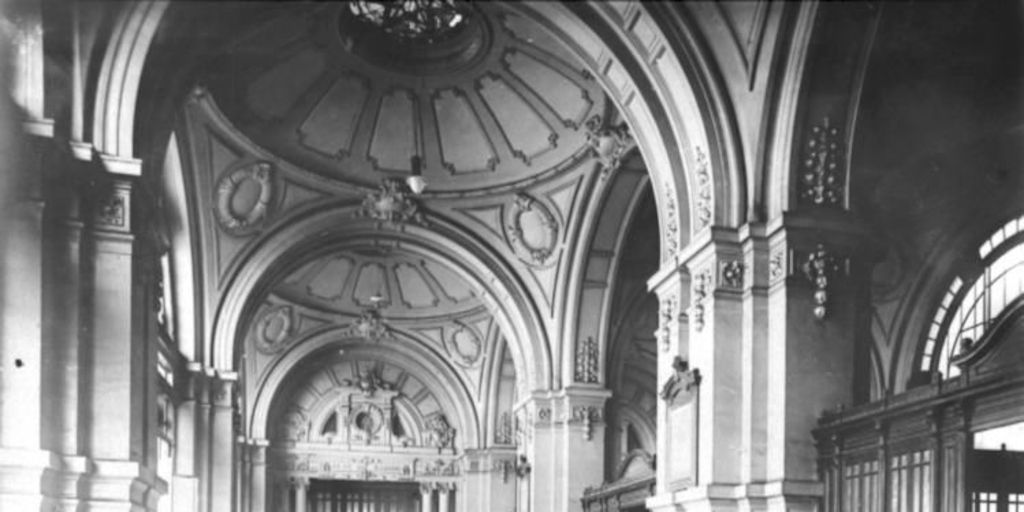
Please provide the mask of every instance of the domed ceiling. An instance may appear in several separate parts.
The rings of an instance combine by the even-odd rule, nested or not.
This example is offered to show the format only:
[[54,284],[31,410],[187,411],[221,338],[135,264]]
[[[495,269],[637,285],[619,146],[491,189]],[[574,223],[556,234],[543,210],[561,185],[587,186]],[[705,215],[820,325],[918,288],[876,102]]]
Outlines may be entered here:
[[593,116],[607,117],[608,102],[598,84],[568,50],[537,26],[499,4],[481,2],[466,5],[467,14],[459,33],[446,41],[391,48],[353,27],[348,2],[337,2],[285,13],[251,30],[224,49],[205,79],[220,108],[246,136],[296,165],[320,175],[363,186],[376,186],[382,178],[407,176],[418,166],[429,183],[426,195],[508,190],[554,174],[587,156],[587,123]]

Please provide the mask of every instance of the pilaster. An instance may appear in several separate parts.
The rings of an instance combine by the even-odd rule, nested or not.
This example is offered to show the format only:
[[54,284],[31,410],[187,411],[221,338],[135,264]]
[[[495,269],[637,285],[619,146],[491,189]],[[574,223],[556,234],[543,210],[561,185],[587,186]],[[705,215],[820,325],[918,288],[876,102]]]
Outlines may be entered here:
[[487,449],[477,450],[467,450],[465,454],[467,469],[462,491],[456,503],[456,511],[469,512],[480,510],[515,510],[515,494],[517,478],[516,471],[516,456],[515,449],[510,447],[492,447]]
[[209,479],[211,487],[210,492],[210,512],[234,510],[235,496],[235,488],[234,484],[235,440],[233,420],[233,408],[235,388],[237,383],[237,374],[233,372],[217,371],[210,383],[211,424],[210,451],[211,457]]

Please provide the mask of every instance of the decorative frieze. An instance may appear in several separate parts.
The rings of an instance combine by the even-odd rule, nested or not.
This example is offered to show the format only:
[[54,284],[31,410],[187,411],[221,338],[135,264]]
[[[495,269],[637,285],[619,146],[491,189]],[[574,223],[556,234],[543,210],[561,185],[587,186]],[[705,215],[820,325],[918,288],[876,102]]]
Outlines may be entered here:
[[357,212],[356,216],[374,219],[380,222],[394,225],[408,223],[425,224],[425,220],[417,202],[413,197],[412,192],[402,180],[394,178],[387,178],[382,180],[379,190],[367,193],[360,208]]
[[583,383],[599,383],[599,377],[598,372],[599,350],[597,342],[592,337],[588,337],[584,340],[577,341],[575,364],[575,381]]
[[130,183],[122,181],[117,183],[103,182],[93,194],[95,200],[92,213],[94,224],[98,227],[115,231],[128,232],[131,228],[131,197],[132,191]]
[[828,298],[828,288],[831,280],[838,276],[846,264],[846,260],[830,253],[822,244],[818,244],[815,250],[808,254],[803,264],[802,269],[805,275],[810,281],[814,287],[813,298],[813,312],[816,318],[820,320],[824,319],[827,313]]
[[821,124],[812,126],[805,149],[806,153],[800,180],[800,199],[815,205],[842,205],[844,194],[844,179],[841,166],[842,160],[842,143],[838,127],[832,126],[829,117],[826,116]]
[[701,332],[705,325],[705,315],[706,303],[708,296],[714,285],[712,272],[710,268],[705,268],[698,271],[693,277],[691,316],[696,331]]
[[711,222],[713,213],[712,206],[713,197],[712,190],[712,181],[710,171],[710,164],[707,154],[699,147],[695,147],[695,156],[696,196],[695,207],[697,218],[697,222],[694,227],[698,230],[708,226]]

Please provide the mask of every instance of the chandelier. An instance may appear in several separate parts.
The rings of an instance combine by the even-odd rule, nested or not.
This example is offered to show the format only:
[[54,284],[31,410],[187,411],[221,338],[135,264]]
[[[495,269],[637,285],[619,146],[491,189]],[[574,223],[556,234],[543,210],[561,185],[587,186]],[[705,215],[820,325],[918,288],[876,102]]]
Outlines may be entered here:
[[433,43],[444,39],[456,32],[465,24],[468,11],[453,0],[354,0],[349,3],[349,10],[357,19],[386,33],[404,42],[420,42]]

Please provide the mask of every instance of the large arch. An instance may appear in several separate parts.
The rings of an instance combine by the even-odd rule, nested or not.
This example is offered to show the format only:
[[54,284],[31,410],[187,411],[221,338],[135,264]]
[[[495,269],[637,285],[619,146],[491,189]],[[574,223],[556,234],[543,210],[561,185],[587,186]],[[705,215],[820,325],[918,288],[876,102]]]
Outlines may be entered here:
[[416,374],[436,394],[445,411],[453,411],[457,431],[464,434],[465,448],[477,448],[483,439],[481,419],[473,409],[471,396],[442,358],[416,339],[404,333],[397,333],[393,342],[386,341],[376,345],[369,345],[364,341],[346,336],[343,328],[333,327],[313,332],[301,342],[293,344],[289,350],[274,363],[273,367],[259,385],[246,425],[248,435],[253,438],[268,439],[271,419],[270,415],[274,401],[285,382],[308,361],[319,353],[336,348],[346,349],[346,354],[369,357],[386,362],[391,362]]
[[215,368],[234,368],[240,354],[239,347],[258,295],[275,277],[289,268],[292,258],[317,247],[358,243],[392,243],[410,250],[428,252],[485,293],[481,299],[492,312],[502,331],[507,334],[517,372],[524,380],[526,389],[549,389],[552,377],[552,364],[549,346],[542,330],[538,312],[513,274],[499,258],[461,232],[459,228],[435,216],[426,216],[429,227],[409,224],[395,230],[384,229],[374,220],[357,218],[355,205],[340,205],[335,203],[321,206],[305,213],[265,236],[245,257],[246,264],[242,265],[229,277],[217,311],[209,356]]

